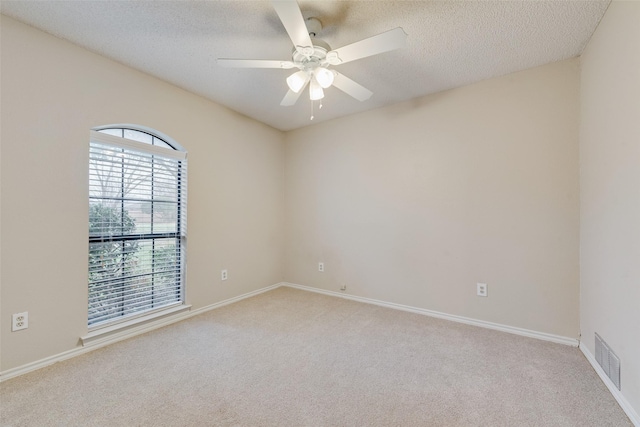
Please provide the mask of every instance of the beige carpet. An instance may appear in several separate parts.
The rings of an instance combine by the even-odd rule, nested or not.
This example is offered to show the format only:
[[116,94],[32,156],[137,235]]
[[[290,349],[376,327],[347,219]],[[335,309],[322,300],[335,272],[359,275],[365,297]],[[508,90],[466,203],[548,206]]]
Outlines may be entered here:
[[628,426],[632,425],[578,349],[565,346],[288,288],[278,289],[8,381],[0,384],[0,420],[3,426]]

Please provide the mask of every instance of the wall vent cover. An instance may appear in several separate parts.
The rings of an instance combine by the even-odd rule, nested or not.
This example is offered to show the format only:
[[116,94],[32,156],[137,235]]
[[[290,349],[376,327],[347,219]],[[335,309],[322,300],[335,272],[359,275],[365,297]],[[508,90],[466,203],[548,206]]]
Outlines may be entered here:
[[595,337],[595,357],[597,362],[601,367],[602,365],[602,352],[603,344],[602,340],[598,334],[596,332]]
[[619,390],[621,389],[620,380],[620,360],[617,356],[600,336],[596,332],[595,337],[595,357],[597,362],[602,368],[606,375],[610,378],[612,382]]
[[620,361],[618,357],[612,352],[610,352],[609,363],[609,376],[612,381],[620,391]]

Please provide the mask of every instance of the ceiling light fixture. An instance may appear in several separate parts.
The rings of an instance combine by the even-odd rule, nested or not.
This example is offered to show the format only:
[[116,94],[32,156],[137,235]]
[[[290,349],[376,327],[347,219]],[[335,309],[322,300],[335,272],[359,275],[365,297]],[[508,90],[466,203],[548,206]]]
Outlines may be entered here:
[[311,80],[310,85],[310,98],[312,101],[315,100],[319,100],[323,98],[324,98],[324,92],[321,85],[320,85],[318,81],[315,78]]
[[324,67],[318,67],[314,72],[314,76],[317,81],[321,87],[325,89],[330,87],[333,83],[335,76],[333,72],[328,69]]
[[310,77],[308,73],[303,70],[301,70],[289,76],[286,80],[287,84],[291,91],[298,93],[303,89]]

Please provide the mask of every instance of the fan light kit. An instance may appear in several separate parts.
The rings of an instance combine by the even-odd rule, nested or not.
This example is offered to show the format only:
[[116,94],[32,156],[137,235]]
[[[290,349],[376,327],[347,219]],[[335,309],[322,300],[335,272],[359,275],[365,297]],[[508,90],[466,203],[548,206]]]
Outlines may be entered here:
[[[366,57],[405,47],[407,36],[401,27],[397,28],[334,50],[325,42],[314,37],[322,28],[321,22],[316,17],[305,20],[296,0],[273,0],[272,4],[294,45],[291,61],[248,59],[234,59],[218,58],[218,64],[225,67],[244,68],[264,68],[299,69],[286,78],[286,83],[289,89],[279,105],[290,106],[295,104],[307,85],[309,85],[309,97],[312,102],[324,98],[324,90],[333,86],[360,101],[366,101],[372,96],[372,92],[349,78],[329,68]],[[311,117],[313,121],[313,110]]]

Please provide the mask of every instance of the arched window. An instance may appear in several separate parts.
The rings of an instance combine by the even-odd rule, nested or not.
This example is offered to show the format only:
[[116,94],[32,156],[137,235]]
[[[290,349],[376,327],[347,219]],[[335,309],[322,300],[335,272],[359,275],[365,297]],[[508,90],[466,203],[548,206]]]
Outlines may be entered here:
[[126,127],[110,127],[91,131],[89,173],[89,238],[88,325],[93,328],[183,304],[186,231],[186,152],[152,132]]

